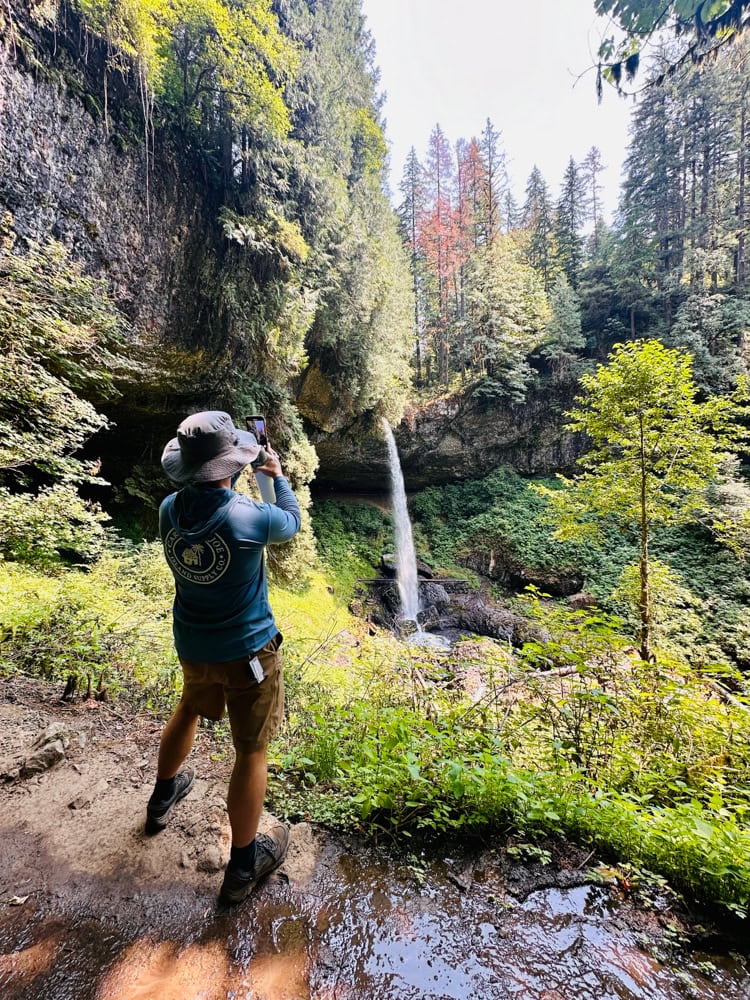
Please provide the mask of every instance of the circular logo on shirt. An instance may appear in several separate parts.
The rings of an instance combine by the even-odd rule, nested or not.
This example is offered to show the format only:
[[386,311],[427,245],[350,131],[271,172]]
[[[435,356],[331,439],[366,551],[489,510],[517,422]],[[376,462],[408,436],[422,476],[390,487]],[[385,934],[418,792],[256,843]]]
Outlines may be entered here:
[[173,529],[168,534],[164,542],[165,555],[168,563],[173,572],[182,579],[195,584],[212,584],[223,576],[230,564],[230,551],[226,542],[217,534],[212,535],[197,542],[190,542]]

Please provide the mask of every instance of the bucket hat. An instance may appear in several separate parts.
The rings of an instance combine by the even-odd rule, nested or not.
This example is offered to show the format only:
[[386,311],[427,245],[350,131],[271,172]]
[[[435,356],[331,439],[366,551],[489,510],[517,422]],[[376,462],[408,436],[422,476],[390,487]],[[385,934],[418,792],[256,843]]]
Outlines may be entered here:
[[176,437],[169,441],[164,449],[161,460],[164,471],[173,482],[181,485],[212,482],[233,476],[248,464],[265,461],[265,450],[260,446],[252,433],[238,429],[228,413],[221,411],[203,411],[189,416],[179,425]]

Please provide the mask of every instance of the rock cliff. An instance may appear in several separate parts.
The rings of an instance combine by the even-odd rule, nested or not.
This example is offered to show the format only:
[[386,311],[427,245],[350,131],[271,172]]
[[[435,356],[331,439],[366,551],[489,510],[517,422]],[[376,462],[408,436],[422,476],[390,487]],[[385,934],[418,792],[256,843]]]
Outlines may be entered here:
[[[407,489],[416,489],[485,475],[500,464],[508,464],[524,475],[543,474],[572,468],[582,449],[581,437],[564,431],[564,412],[572,403],[571,388],[554,390],[547,388],[542,392],[531,391],[525,403],[493,402],[491,406],[467,392],[419,406],[410,406],[395,432]],[[380,489],[388,484],[388,457],[377,420],[364,419],[329,433],[316,428],[310,433],[321,461],[317,484],[334,489]]]
[[[113,72],[108,78],[108,115],[104,115],[101,64],[106,55],[97,39],[89,38],[85,63],[72,48],[73,28],[69,35],[44,28],[24,14],[24,5],[14,5],[13,36],[0,63],[0,98],[2,114],[2,141],[0,145],[0,209],[10,212],[18,236],[43,244],[52,238],[66,244],[87,272],[105,279],[119,308],[131,321],[140,338],[159,344],[167,371],[170,351],[209,353],[223,345],[223,332],[212,319],[211,294],[223,248],[216,200],[197,159],[176,155],[166,138],[157,131],[150,136],[147,168],[146,138],[139,131],[141,116],[138,91]],[[176,364],[173,381],[149,402],[158,407],[167,395],[197,397],[207,388],[182,377]]]

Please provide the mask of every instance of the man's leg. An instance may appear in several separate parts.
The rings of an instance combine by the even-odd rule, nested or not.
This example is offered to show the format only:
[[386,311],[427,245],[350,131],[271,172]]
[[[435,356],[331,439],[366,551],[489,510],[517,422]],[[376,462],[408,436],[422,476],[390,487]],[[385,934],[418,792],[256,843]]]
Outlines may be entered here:
[[181,701],[163,731],[160,743],[157,770],[157,779],[162,780],[174,778],[182,764],[189,754],[193,744],[200,714]]
[[278,868],[286,854],[289,836],[287,828],[281,823],[275,824],[267,833],[256,834],[265,796],[267,779],[267,752],[265,746],[253,752],[237,752],[236,759],[230,782],[227,803],[232,833],[231,854],[220,893],[220,899],[227,904],[237,903],[244,899],[261,878]]
[[236,665],[236,684],[227,689],[227,702],[236,752],[236,759],[229,787],[227,804],[232,833],[232,848],[219,899],[228,904],[240,902],[262,878],[280,866],[286,854],[289,837],[288,829],[281,823],[276,823],[268,831],[258,834],[257,830],[266,791],[267,773],[267,743],[278,729],[283,717],[283,678],[278,650],[281,637],[276,637],[258,655],[264,670],[264,679],[259,684],[251,680],[246,659]]
[[227,805],[232,834],[232,843],[234,848],[246,848],[254,839],[256,834],[265,796],[267,780],[267,750],[265,746],[251,753],[237,752],[228,792]]
[[155,833],[163,829],[167,825],[173,806],[190,791],[194,781],[195,773],[192,767],[180,772],[180,767],[190,752],[194,740],[199,714],[181,700],[162,734],[159,751],[157,769],[157,779],[147,807],[146,833]]

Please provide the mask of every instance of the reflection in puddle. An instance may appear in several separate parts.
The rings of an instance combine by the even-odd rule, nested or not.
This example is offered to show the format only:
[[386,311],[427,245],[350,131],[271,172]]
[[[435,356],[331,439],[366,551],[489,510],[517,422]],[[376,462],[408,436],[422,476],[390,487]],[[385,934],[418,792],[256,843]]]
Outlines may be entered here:
[[34,979],[42,973],[49,970],[56,958],[61,946],[63,935],[62,931],[52,931],[42,940],[37,943],[7,954],[0,955],[0,986],[4,983],[24,984]]
[[182,949],[172,941],[155,944],[145,941],[138,941],[123,951],[113,969],[104,976],[96,996],[98,1000],[189,1000],[212,1000],[226,997],[229,977],[229,960],[224,946],[218,940],[202,945],[194,944]]
[[75,898],[57,900],[55,913],[28,914],[9,923],[0,918],[0,992],[4,1000],[278,1000],[552,1000],[723,1000],[749,1000],[750,977],[740,962],[726,957],[721,966],[677,970],[663,965],[638,947],[632,916],[602,888],[591,886],[535,891],[521,903],[509,895],[499,865],[485,856],[480,878],[468,879],[463,893],[448,880],[446,863],[428,865],[420,886],[371,852],[346,853],[329,845],[312,876],[301,886],[274,880],[233,913],[217,909],[212,899],[180,886],[110,898],[94,919],[77,920]]

